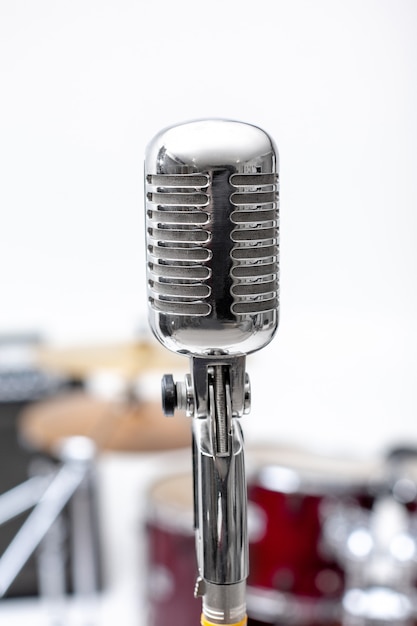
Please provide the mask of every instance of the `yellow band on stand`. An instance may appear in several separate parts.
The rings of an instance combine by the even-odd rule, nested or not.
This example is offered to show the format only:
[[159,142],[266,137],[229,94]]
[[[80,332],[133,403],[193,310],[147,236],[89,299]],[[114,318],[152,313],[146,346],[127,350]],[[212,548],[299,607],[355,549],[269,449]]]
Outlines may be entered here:
[[[201,616],[201,626],[218,626],[220,625],[207,620],[203,613]],[[223,625],[225,626],[247,626],[247,617],[246,615],[242,621],[236,622],[232,624]]]

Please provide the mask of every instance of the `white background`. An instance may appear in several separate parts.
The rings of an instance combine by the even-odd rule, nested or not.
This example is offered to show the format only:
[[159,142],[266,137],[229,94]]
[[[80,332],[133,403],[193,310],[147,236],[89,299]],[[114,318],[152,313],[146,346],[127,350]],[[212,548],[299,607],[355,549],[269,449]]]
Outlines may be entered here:
[[209,4],[189,1],[90,0],[0,0],[0,332],[37,328],[55,345],[131,338],[146,324],[142,156],[147,142],[162,127],[189,119],[212,116],[234,118],[260,125],[275,138],[281,157],[282,307],[280,329],[273,343],[248,361],[253,391],[253,413],[244,420],[249,441],[271,437],[329,450],[368,454],[401,440],[417,444],[417,212],[417,87],[417,4],[412,0],[285,0],[255,3],[244,0],[212,0]]

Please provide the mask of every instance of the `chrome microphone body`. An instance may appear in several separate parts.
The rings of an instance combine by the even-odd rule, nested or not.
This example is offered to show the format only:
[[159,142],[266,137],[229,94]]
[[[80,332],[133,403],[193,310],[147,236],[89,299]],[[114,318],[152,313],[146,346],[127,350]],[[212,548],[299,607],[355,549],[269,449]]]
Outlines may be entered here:
[[193,419],[193,458],[196,547],[199,574],[195,593],[203,599],[202,624],[244,624],[246,620],[245,583],[248,573],[248,555],[246,493],[243,438],[239,418],[250,409],[250,385],[245,369],[246,355],[263,347],[271,340],[278,326],[278,157],[273,141],[264,131],[254,126],[229,120],[202,120],[178,125],[161,131],[148,146],[145,164],[146,202],[147,272],[150,327],[159,341],[169,349],[190,356],[191,371],[184,381],[175,383],[170,375],[163,378],[163,403],[166,414],[173,414],[176,408],[183,408]]

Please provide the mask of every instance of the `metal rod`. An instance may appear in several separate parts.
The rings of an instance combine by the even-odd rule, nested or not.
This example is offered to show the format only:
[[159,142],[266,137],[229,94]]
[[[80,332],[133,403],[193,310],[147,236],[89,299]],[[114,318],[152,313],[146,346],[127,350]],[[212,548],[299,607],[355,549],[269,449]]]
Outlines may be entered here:
[[88,472],[73,497],[70,504],[71,528],[72,528],[71,541],[72,568],[73,588],[75,593],[79,595],[88,595],[97,592],[99,588],[99,552],[97,543],[98,539],[98,531],[96,524],[95,512],[92,501],[93,495],[93,478],[92,473]]
[[22,513],[36,505],[46,490],[51,481],[51,477],[39,476],[31,478],[17,486],[0,495],[0,526]]
[[34,509],[20,529],[0,559],[0,597],[3,597],[20,571],[59,515],[66,504],[80,484],[84,477],[88,466],[83,463],[69,463],[62,466]]

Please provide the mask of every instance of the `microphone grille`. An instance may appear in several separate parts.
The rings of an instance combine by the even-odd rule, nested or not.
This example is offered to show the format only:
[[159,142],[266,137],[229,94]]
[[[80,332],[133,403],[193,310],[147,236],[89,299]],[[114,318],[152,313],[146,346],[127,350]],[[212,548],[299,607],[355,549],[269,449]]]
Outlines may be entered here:
[[158,311],[176,315],[190,315],[205,316],[210,314],[212,306],[206,301],[210,295],[210,289],[206,281],[210,278],[211,270],[205,264],[211,259],[211,251],[203,246],[210,240],[210,231],[204,227],[209,223],[209,215],[204,209],[209,203],[207,188],[209,184],[209,176],[202,174],[190,174],[178,175],[161,174],[147,176],[147,220],[149,301],[152,308]]
[[234,299],[232,310],[235,315],[251,315],[276,309],[278,305],[278,183],[278,173],[235,174],[231,176],[231,184],[237,189],[231,196],[231,202],[236,208],[230,215],[235,228],[231,231],[231,238],[234,244],[231,254],[233,261],[231,272],[233,279],[231,290]]
[[[188,174],[178,175],[161,174],[147,176],[147,189],[148,282],[151,308],[171,314],[206,316],[211,313],[212,307],[208,300],[211,292],[208,282],[211,275],[209,264],[212,254],[211,250],[204,246],[211,240],[209,213],[203,209],[209,205],[209,176],[202,174]],[[233,243],[231,250],[232,266],[231,270],[233,302],[231,308],[235,316],[255,314],[276,309],[278,305],[278,236],[277,211],[278,173],[232,174],[229,182],[234,188],[229,199],[234,209],[229,216],[233,225],[230,236]]]

